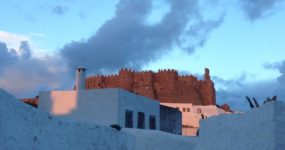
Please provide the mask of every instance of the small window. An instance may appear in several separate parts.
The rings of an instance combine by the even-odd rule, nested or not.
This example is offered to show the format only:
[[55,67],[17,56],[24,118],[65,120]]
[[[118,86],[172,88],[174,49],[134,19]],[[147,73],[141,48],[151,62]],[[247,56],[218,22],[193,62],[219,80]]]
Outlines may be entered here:
[[155,116],[150,115],[152,116],[149,117],[149,129],[154,130],[156,129],[156,120]]
[[146,128],[145,127],[145,116],[143,112],[138,112],[138,119],[137,128],[142,129]]
[[128,128],[133,128],[133,111],[127,110],[126,109],[125,116],[125,127]]
[[183,108],[183,112],[186,112],[186,108]]
[[190,112],[190,108],[187,108],[187,112]]
[[200,108],[198,108],[197,111],[198,114],[201,114],[202,113]]

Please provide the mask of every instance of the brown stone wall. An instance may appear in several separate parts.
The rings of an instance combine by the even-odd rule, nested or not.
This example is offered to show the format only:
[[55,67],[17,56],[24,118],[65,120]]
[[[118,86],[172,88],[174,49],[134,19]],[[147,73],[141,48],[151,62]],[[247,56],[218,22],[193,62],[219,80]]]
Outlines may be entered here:
[[154,84],[155,82],[154,77],[154,73],[150,71],[143,71],[145,72],[140,72],[135,74],[134,77],[133,90],[131,90],[137,94],[142,95],[148,97],[152,99],[156,99]]
[[36,108],[38,108],[39,98],[39,96],[35,96],[37,97],[31,98],[20,99],[21,101]]
[[161,102],[172,103],[192,103],[196,105],[216,105],[215,94],[215,90],[214,85],[210,77],[209,71],[206,67],[205,71],[204,80],[199,80],[195,77],[191,75],[183,76],[179,76],[176,70],[169,70],[171,69],[164,70],[160,70],[156,73],[151,71],[135,72],[129,69],[121,69],[118,75],[104,76],[91,76],[86,79],[86,89],[111,88],[121,88],[137,94],[141,95],[157,100]]

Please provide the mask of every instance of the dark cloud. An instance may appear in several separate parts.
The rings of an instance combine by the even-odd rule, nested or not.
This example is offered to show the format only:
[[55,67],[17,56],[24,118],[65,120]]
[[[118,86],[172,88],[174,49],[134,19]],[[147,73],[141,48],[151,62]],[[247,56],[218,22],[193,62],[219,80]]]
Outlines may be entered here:
[[68,9],[68,8],[64,6],[56,6],[52,9],[52,13],[59,15],[62,15],[66,13]]
[[8,49],[6,44],[2,42],[0,42],[0,61],[1,59],[0,68],[0,72],[2,71],[5,66],[6,65],[12,63],[14,63],[18,59],[16,51],[12,49],[10,50]]
[[277,87],[278,86],[277,92],[280,97],[285,101],[285,59],[284,61],[276,63],[273,64],[276,69],[278,69],[278,70],[280,74],[280,75],[277,79],[278,83]]
[[[237,110],[248,110],[249,106],[245,98],[245,96],[254,97],[261,103],[268,97],[272,97],[273,95],[277,95],[279,100],[281,100],[282,96],[279,90],[278,82],[274,81],[275,80],[267,81],[260,81],[252,83],[248,83],[243,81],[235,80],[227,80],[228,86],[224,86],[224,88],[217,89],[217,102],[220,104],[226,103],[230,104],[231,107]],[[220,83],[215,81],[216,85]]]
[[265,17],[273,12],[273,11],[276,6],[276,5],[280,4],[283,0],[240,0],[241,7],[244,12],[246,16],[249,20],[253,21],[257,19]]
[[216,77],[213,77],[215,83],[221,88],[217,88],[217,99],[219,103],[229,103],[233,108],[241,110],[248,110],[249,108],[248,104],[245,99],[245,96],[254,97],[261,103],[268,97],[273,97],[271,96],[277,95],[279,101],[285,101],[285,61],[281,61],[283,62],[272,63],[274,64],[268,64],[264,65],[265,68],[270,69],[276,69],[280,72],[280,76],[275,79],[265,81],[251,82],[246,82],[246,75],[243,75],[239,78],[231,80],[224,80],[220,78]]
[[8,91],[20,98],[27,97],[32,97],[39,93],[37,92],[40,90],[55,89],[59,89],[63,88],[72,87],[72,81],[67,73],[67,69],[64,64],[66,64],[56,57],[51,57],[47,56],[42,58],[34,58],[30,56],[32,52],[27,41],[22,41],[20,48],[20,53],[18,54],[13,50],[8,50],[5,43],[0,43],[0,61],[1,59],[0,67],[0,88],[4,88]]
[[194,51],[195,47],[203,45],[208,34],[222,22],[222,19],[207,21],[209,20],[204,20],[200,13],[198,0],[182,0],[180,1],[168,0],[170,7],[169,12],[162,18],[160,22],[152,25],[148,24],[146,20],[152,9],[152,4],[150,0],[122,0],[117,4],[116,9],[115,16],[103,24],[99,29],[96,34],[85,40],[79,41],[74,41],[68,44],[61,49],[61,54],[67,61],[70,68],[74,68],[83,65],[92,71],[113,70],[123,67],[131,67],[138,70],[143,65],[165,53],[168,53],[173,46],[177,46],[182,48],[190,53]]
[[31,46],[29,46],[27,41],[22,41],[20,45],[20,50],[22,58],[27,59],[29,59],[31,57],[32,53],[30,47]]

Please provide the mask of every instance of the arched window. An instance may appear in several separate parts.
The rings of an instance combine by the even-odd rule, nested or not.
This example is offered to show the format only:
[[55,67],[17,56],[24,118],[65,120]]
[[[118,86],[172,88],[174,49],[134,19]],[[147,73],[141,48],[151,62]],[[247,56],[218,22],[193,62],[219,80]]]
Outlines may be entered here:
[[198,114],[201,114],[202,113],[201,108],[198,108],[197,111]]

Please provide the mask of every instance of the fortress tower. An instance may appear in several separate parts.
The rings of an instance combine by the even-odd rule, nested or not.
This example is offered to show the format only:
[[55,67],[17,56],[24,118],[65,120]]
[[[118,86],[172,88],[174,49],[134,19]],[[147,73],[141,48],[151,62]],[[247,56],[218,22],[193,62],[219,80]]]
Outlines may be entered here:
[[156,92],[154,86],[155,81],[154,77],[154,73],[151,71],[142,71],[144,72],[139,72],[135,74],[134,81],[133,90],[136,94],[143,95],[152,99],[156,99]]
[[133,90],[134,75],[134,71],[130,69],[122,68],[124,69],[120,69],[119,74],[118,83],[118,87],[126,90],[131,91]]

